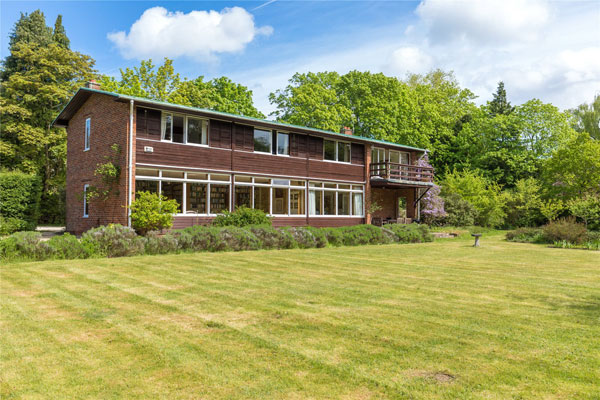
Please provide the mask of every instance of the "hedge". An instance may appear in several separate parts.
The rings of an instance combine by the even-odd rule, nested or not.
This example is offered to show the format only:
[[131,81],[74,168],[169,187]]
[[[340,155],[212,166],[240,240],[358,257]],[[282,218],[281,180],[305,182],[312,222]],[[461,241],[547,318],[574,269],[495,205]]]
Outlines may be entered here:
[[16,231],[25,230],[34,230],[37,225],[40,209],[41,189],[41,180],[36,176],[14,171],[16,172],[0,172],[0,234],[5,235]]

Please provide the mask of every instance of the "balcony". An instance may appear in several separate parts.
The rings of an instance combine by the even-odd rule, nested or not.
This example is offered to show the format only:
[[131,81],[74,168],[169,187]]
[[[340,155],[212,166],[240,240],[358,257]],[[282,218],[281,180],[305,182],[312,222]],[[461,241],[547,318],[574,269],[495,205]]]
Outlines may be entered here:
[[432,186],[434,177],[433,168],[389,162],[370,163],[370,177],[372,186],[420,187]]

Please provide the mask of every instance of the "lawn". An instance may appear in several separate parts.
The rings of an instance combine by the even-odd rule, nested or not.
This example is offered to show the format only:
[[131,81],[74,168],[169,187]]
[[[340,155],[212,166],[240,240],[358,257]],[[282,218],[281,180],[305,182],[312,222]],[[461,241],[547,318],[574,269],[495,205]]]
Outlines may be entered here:
[[471,238],[443,239],[434,243],[232,253],[193,254],[9,264],[1,266],[1,398],[104,398],[272,398],[279,399],[328,398],[361,399],[378,398],[445,399],[494,398],[600,398],[600,252],[548,248],[544,246],[504,242],[500,233],[485,233],[480,248],[471,247]]

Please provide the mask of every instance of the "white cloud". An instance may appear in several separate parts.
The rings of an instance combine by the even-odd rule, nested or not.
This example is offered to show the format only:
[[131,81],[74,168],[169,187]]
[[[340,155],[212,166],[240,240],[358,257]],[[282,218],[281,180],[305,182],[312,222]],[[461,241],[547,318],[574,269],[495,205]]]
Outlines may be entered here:
[[181,12],[170,12],[162,7],[153,7],[145,11],[137,21],[133,23],[128,33],[121,31],[107,34],[108,39],[114,43],[125,58],[136,58],[140,59],[169,57],[174,58],[186,56],[199,60],[209,60],[219,53],[232,53],[242,51],[247,44],[253,41],[257,35],[269,35],[274,30],[269,26],[257,27],[251,14],[241,7],[226,8],[219,12],[213,10],[209,11],[192,11],[186,14]]
[[434,43],[445,43],[457,40],[465,40],[482,43],[521,40],[535,40],[539,35],[540,31],[550,21],[551,11],[547,2],[542,0],[474,0],[470,1],[442,0],[424,0],[418,6],[416,12],[426,24],[429,30],[429,39]]
[[402,76],[408,73],[427,73],[433,66],[433,58],[418,47],[410,46],[404,46],[406,47],[401,47],[393,51],[390,57],[388,64],[385,69],[390,71],[393,74],[397,76]]

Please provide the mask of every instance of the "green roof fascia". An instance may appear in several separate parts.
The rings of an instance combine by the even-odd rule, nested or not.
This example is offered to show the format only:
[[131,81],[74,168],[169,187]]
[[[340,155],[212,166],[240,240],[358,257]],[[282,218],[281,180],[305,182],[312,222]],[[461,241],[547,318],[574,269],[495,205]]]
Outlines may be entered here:
[[[251,122],[261,123],[265,123],[279,126],[283,128],[296,128],[331,135],[348,138],[348,135],[342,133],[325,130],[269,120],[235,114],[208,109],[188,106],[171,103],[140,97],[122,94],[95,89],[82,87],[77,91],[87,91],[100,94],[108,95],[122,99],[138,101],[156,105],[174,107],[185,110],[203,112],[217,116],[233,117]],[[387,141],[352,135],[353,138],[374,143],[396,146],[422,152],[426,152],[429,150]],[[68,105],[70,102],[63,108],[63,112]]]

